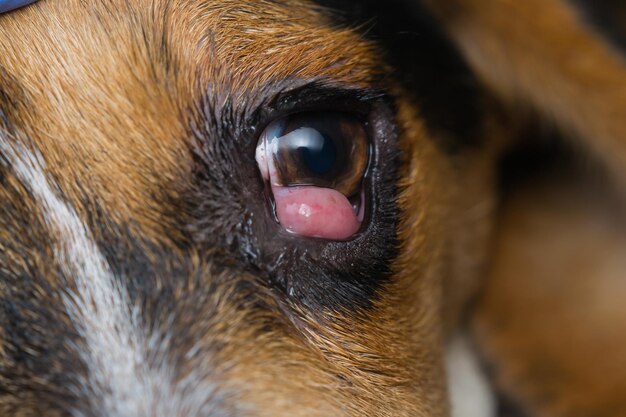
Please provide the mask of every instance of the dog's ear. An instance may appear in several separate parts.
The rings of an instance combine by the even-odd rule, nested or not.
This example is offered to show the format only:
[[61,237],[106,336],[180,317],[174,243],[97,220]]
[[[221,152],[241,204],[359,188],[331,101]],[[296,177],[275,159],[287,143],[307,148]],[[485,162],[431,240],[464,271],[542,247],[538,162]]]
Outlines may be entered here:
[[432,138],[446,153],[458,154],[465,150],[479,148],[484,144],[483,117],[485,113],[485,90],[439,23],[421,1],[411,0],[360,0],[356,1],[336,0],[313,0],[329,10],[335,24],[350,27],[378,45],[381,61],[393,68],[393,79],[416,107]]
[[[476,304],[472,328],[476,344],[486,359],[501,400],[499,415],[516,416],[626,416],[626,365],[623,359],[625,309],[621,298],[623,289],[623,229],[612,224],[624,219],[622,212],[608,216],[596,183],[586,189],[581,178],[573,176],[548,183],[549,178],[542,178],[542,185],[529,187],[505,202],[501,211],[488,282],[483,295]],[[492,90],[515,108],[522,103],[556,124],[562,132],[595,152],[600,162],[610,167],[623,195],[626,184],[626,65],[622,48],[626,43],[626,2],[612,0],[426,0],[427,4],[461,49],[473,69]]]
[[[472,0],[424,0],[458,45],[475,71],[497,94],[514,102],[527,104],[555,122],[564,131],[581,140],[598,154],[602,160],[611,166],[620,178],[626,179],[626,65],[626,61],[619,47],[626,44],[626,7],[623,2],[611,0],[593,2],[588,0],[502,0],[494,1]],[[611,31],[612,41],[606,36]]]

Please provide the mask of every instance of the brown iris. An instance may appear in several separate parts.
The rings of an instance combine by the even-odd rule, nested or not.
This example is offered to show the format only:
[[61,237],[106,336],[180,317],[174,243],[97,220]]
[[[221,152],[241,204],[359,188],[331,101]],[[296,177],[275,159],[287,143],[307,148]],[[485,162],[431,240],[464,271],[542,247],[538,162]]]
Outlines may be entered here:
[[259,154],[264,157],[268,167],[269,179],[274,186],[299,186],[306,185],[335,189],[349,198],[359,193],[369,158],[368,140],[362,121],[349,113],[333,112],[307,112],[292,115],[275,121],[266,128],[260,139],[257,157],[260,163]]

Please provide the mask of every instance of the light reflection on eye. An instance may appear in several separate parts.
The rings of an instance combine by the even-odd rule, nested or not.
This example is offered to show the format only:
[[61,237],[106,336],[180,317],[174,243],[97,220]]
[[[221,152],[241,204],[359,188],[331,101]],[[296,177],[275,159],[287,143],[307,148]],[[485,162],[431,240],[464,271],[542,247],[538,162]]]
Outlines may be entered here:
[[363,217],[362,185],[369,159],[369,143],[363,122],[349,113],[333,112],[307,112],[285,117],[270,124],[261,135],[257,149],[256,157],[262,177],[269,183],[276,205],[276,213],[279,221],[287,230],[301,235],[342,240],[353,236],[360,227]]

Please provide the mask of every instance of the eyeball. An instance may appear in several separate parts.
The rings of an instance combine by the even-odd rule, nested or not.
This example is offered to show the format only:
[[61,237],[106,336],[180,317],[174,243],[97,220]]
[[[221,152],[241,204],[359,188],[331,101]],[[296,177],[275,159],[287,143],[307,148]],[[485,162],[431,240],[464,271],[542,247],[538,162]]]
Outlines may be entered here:
[[364,212],[363,185],[369,158],[369,141],[362,121],[349,113],[333,112],[307,112],[292,115],[272,122],[262,133],[256,151],[256,159],[262,176],[271,189],[277,221],[288,231],[303,236],[345,241],[356,234],[361,227]]

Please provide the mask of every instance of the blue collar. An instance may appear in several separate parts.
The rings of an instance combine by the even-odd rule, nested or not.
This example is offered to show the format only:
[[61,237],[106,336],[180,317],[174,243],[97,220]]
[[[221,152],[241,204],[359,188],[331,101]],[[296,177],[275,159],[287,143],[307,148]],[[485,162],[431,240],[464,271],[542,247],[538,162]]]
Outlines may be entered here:
[[38,0],[0,0],[0,13],[2,13],[10,11],[27,5],[35,2]]

